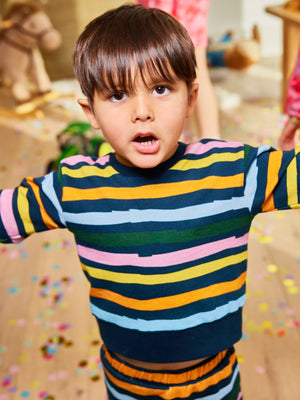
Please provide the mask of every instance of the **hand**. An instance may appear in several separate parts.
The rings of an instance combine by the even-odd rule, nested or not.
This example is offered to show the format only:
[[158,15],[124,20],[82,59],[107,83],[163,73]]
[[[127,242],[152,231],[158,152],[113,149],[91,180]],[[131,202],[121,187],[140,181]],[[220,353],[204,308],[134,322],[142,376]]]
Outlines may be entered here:
[[291,150],[295,148],[295,138],[296,132],[300,127],[300,120],[293,118],[290,117],[287,122],[279,139],[279,147],[283,150]]

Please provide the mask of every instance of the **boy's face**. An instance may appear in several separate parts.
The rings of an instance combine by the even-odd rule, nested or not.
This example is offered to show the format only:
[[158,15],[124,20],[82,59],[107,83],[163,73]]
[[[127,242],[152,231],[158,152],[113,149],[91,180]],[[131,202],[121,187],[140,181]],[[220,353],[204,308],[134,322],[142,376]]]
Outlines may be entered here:
[[196,83],[188,90],[186,83],[176,77],[172,84],[160,80],[155,82],[146,79],[146,86],[139,74],[135,81],[134,91],[128,93],[122,91],[106,95],[95,93],[93,106],[95,112],[90,108],[87,98],[78,100],[94,129],[101,129],[105,138],[115,150],[117,160],[128,167],[152,168],[167,160],[175,153],[178,146],[178,141],[183,130],[185,121],[193,112],[197,96],[198,87]]

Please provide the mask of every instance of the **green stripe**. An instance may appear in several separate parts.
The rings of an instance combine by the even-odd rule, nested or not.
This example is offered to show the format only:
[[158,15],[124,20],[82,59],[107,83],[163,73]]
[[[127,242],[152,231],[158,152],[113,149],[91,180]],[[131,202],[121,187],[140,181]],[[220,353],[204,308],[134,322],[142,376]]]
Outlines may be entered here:
[[236,380],[235,385],[231,394],[230,398],[227,400],[236,400],[238,397],[238,395],[240,391],[240,376],[239,374]]
[[146,245],[160,243],[158,244],[171,243],[184,243],[192,240],[206,238],[219,234],[225,233],[234,229],[238,229],[251,224],[252,216],[244,216],[246,217],[237,218],[208,225],[204,227],[198,227],[194,229],[178,231],[179,230],[157,231],[148,232],[120,233],[109,233],[105,234],[99,233],[92,234],[75,229],[71,229],[75,236],[89,243],[94,243],[106,246],[109,242],[109,247],[122,247]]

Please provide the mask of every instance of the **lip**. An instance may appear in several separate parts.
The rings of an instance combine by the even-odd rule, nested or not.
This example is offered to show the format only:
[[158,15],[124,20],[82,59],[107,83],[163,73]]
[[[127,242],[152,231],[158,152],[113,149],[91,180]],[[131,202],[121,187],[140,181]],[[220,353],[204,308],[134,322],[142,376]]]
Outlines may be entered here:
[[160,143],[157,137],[153,133],[149,132],[142,133],[140,132],[134,136],[133,141],[132,140],[133,145],[138,152],[144,154],[156,154],[159,149]]

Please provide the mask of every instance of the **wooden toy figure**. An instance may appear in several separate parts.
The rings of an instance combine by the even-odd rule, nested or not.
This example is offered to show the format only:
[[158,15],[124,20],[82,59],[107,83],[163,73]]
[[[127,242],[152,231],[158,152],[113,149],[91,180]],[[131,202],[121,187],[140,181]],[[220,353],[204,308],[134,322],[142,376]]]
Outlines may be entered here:
[[[12,3],[5,16],[0,31],[0,83],[7,80],[11,89],[12,94],[16,102],[21,103],[29,101],[33,96],[40,95],[50,91],[51,87],[51,83],[45,67],[43,59],[38,47],[51,51],[57,48],[61,42],[61,34],[53,27],[49,18],[43,10],[38,4],[32,3],[17,2]],[[30,89],[30,83],[34,84],[36,93],[33,95]]]

